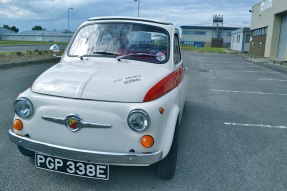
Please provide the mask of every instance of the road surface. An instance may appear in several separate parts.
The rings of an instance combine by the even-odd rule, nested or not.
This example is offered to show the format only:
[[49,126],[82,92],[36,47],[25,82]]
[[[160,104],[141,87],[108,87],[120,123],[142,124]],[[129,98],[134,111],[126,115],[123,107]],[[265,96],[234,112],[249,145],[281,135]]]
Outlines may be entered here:
[[50,190],[72,191],[81,190],[89,191],[94,190],[138,190],[157,190],[168,191],[189,190],[193,191],[254,190],[266,191],[275,190],[287,190],[287,73],[283,68],[255,63],[237,55],[184,52],[183,58],[185,65],[188,69],[189,81],[188,94],[185,111],[180,128],[180,138],[177,170],[174,179],[167,181],[158,180],[155,173],[156,166],[144,167],[124,167],[110,166],[110,181],[105,181],[76,177],[43,170],[36,169],[31,159],[22,156],[15,145],[8,141],[8,130],[11,126],[14,114],[12,108],[13,102],[19,93],[30,87],[37,76],[54,63],[49,63],[0,69],[1,92],[0,97],[0,150],[1,154],[0,161],[1,168],[0,173],[1,180],[0,190],[39,190],[43,191]]

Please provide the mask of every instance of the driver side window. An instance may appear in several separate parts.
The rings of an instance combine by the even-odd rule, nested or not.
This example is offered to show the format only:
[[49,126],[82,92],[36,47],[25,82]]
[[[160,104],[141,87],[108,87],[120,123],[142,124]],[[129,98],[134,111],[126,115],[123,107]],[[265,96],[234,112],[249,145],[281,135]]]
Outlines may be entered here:
[[174,39],[174,63],[175,65],[179,63],[181,61],[181,57],[180,46],[179,41],[178,34],[175,34]]

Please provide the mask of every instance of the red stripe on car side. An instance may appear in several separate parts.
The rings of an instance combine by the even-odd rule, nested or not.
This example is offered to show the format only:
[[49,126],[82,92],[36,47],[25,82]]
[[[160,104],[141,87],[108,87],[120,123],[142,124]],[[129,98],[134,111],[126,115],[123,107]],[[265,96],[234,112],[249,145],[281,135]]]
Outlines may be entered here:
[[184,77],[184,70],[183,63],[179,68],[168,75],[151,88],[147,93],[144,98],[143,102],[147,102],[152,101],[164,95],[178,86],[182,81]]

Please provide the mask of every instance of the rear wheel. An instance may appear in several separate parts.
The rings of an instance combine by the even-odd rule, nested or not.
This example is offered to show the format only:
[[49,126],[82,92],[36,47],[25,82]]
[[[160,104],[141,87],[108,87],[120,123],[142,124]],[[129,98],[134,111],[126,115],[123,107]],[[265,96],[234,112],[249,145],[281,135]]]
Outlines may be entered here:
[[173,178],[175,173],[177,161],[178,148],[179,136],[179,131],[178,122],[175,130],[173,141],[171,148],[169,152],[165,158],[161,160],[158,164],[157,174],[160,179],[168,180]]

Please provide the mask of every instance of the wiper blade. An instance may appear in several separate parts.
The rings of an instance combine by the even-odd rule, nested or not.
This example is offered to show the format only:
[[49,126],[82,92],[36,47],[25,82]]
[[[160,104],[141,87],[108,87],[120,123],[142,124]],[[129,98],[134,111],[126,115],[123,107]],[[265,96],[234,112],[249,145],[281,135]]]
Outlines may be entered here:
[[134,56],[138,55],[142,56],[141,55],[145,56],[149,56],[158,57],[154,54],[142,53],[132,53],[130,54],[118,56],[115,58],[119,61],[123,58],[130,56]]
[[118,53],[103,51],[94,51],[93,54],[94,55],[88,54],[79,55],[78,58],[82,59],[81,60],[85,57],[95,57],[96,55],[94,54],[101,55],[113,55]]
[[96,54],[107,55],[111,55],[118,54],[114,52],[102,51],[95,51],[92,53]]

